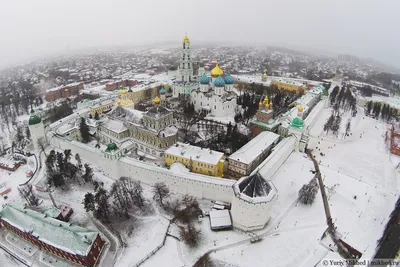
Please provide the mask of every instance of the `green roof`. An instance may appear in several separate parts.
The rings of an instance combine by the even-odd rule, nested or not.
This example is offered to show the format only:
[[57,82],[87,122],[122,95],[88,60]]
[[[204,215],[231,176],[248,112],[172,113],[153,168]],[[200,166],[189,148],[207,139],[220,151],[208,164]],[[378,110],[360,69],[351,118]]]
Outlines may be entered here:
[[266,123],[256,120],[252,120],[254,121],[250,121],[250,123],[254,124],[262,128],[270,131],[277,127],[279,124],[278,122],[274,120],[274,121],[270,123]]
[[47,206],[43,213],[48,216],[54,218],[55,218],[62,212],[59,209],[53,206],[49,206],[48,208]]
[[291,125],[291,127],[297,128],[299,129],[303,128],[304,124],[304,123],[303,119],[302,119],[298,117],[297,117],[293,119]]
[[25,208],[20,205],[14,203],[10,203],[6,205],[5,204],[0,214],[1,219],[6,222],[22,231],[27,232],[34,236],[39,240],[54,247],[56,247],[62,250],[75,255],[87,256],[91,248],[99,233],[95,231],[76,226],[50,217],[44,214]]
[[32,112],[28,122],[29,125],[35,125],[40,123],[41,122],[41,118],[39,116]]
[[109,152],[114,151],[118,149],[117,145],[115,143],[111,143],[107,145],[106,153],[107,152]]

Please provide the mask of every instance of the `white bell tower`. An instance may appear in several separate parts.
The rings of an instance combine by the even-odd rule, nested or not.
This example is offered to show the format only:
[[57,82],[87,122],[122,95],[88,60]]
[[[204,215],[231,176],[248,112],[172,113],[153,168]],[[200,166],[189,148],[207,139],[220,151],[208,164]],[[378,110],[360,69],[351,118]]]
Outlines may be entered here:
[[192,82],[193,80],[193,70],[191,54],[190,41],[187,35],[187,33],[182,43],[182,50],[181,61],[179,70],[177,80],[184,82]]

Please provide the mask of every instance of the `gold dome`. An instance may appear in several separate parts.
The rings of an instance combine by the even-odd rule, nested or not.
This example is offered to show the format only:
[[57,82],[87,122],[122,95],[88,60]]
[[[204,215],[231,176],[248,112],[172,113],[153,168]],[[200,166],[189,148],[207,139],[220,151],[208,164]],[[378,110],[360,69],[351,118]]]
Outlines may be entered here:
[[122,91],[121,89],[121,94],[126,94],[127,92],[126,88],[125,90],[124,88]]
[[263,102],[260,101],[259,104],[259,108],[262,108]]
[[269,103],[269,100],[267,96],[266,96],[263,101],[264,104]]
[[121,100],[117,100],[117,104],[120,105],[121,104]]
[[153,101],[155,105],[156,104],[160,104],[161,101],[159,97],[157,96],[156,96]]
[[266,71],[263,75],[263,78],[266,79],[267,78],[267,74]]
[[218,76],[222,76],[224,72],[223,71],[219,66],[217,62],[215,66],[212,70],[211,73],[211,75],[212,77],[217,78]]
[[303,112],[303,107],[304,106],[300,105],[298,107],[298,112]]
[[190,41],[187,35],[187,33],[186,33],[184,38],[183,43],[190,43]]

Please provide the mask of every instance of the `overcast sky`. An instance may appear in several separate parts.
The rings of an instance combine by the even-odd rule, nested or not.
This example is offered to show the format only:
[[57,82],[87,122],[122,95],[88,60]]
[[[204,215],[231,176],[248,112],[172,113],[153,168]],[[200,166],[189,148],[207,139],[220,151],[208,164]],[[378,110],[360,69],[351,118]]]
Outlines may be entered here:
[[228,1],[188,0],[13,0],[0,0],[0,67],[25,62],[47,55],[96,46],[130,45],[164,41],[180,43],[186,31],[194,47],[197,42],[212,42],[226,44],[240,43],[278,45],[291,48],[296,47],[354,54],[366,58],[370,57],[400,68],[400,0],[272,0],[234,0]]

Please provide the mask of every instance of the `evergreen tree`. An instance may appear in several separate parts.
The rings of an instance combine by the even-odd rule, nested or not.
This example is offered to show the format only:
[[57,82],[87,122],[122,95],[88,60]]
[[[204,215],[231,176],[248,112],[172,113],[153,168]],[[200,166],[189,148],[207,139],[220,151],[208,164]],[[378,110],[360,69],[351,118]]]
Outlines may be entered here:
[[351,126],[351,122],[350,119],[346,125],[345,137],[346,136],[348,136],[350,132]]
[[376,102],[374,106],[374,111],[373,111],[376,118],[378,118],[381,112],[381,104],[380,102]]
[[53,150],[52,149],[46,159],[45,163],[47,168],[47,171],[50,172],[54,171],[54,166],[56,159],[56,152]]
[[48,182],[56,187],[61,187],[65,185],[65,180],[62,174],[63,173],[57,172],[52,173],[54,174],[50,174]]
[[326,131],[327,136],[329,131],[330,130],[335,119],[333,114],[331,114],[331,115],[328,119],[326,123],[324,125],[323,130]]
[[367,104],[367,110],[368,114],[370,114],[373,107],[373,101],[368,101]]
[[93,118],[92,114],[89,114],[89,119],[93,119]]
[[105,218],[109,223],[109,215],[110,211],[109,196],[108,191],[104,188],[102,183],[96,188],[95,197],[96,207],[95,216],[99,218]]
[[330,99],[330,104],[332,105],[336,102],[336,98],[339,92],[339,86],[335,86],[331,93],[329,97]]
[[344,86],[340,89],[338,96],[337,97],[337,102],[339,105],[340,107],[341,105],[341,104],[344,99],[345,94],[345,90],[346,90]]
[[17,143],[19,143],[23,140],[24,136],[23,137],[22,127],[18,126],[16,128],[16,133],[15,138]]
[[97,120],[99,120],[99,113],[98,115],[97,110],[94,115],[94,119]]
[[25,130],[25,134],[27,139],[31,139],[31,134],[28,126],[27,128],[26,126]]
[[81,118],[80,124],[80,128],[79,128],[83,144],[84,143],[88,143],[90,140],[89,126],[86,123],[86,122],[85,118]]
[[58,170],[59,172],[63,173],[64,171],[65,162],[64,161],[63,153],[57,152],[56,155],[56,159]]
[[83,178],[85,182],[92,182],[93,180],[93,170],[88,164],[84,164],[85,172],[83,176],[81,177]]
[[84,199],[82,204],[84,204],[84,208],[86,212],[95,211],[95,198],[93,194],[89,192],[85,194]]
[[341,118],[340,116],[336,116],[334,119],[334,121],[332,125],[331,124],[331,129],[333,133],[337,136],[338,136],[338,133],[340,128],[341,122]]
[[77,163],[76,162],[77,172],[80,176],[82,173],[82,162],[79,154],[77,153],[76,152],[75,159]]
[[310,182],[310,183],[303,185],[299,192],[299,200],[302,204],[309,205],[313,204],[319,188],[316,178],[313,178]]

